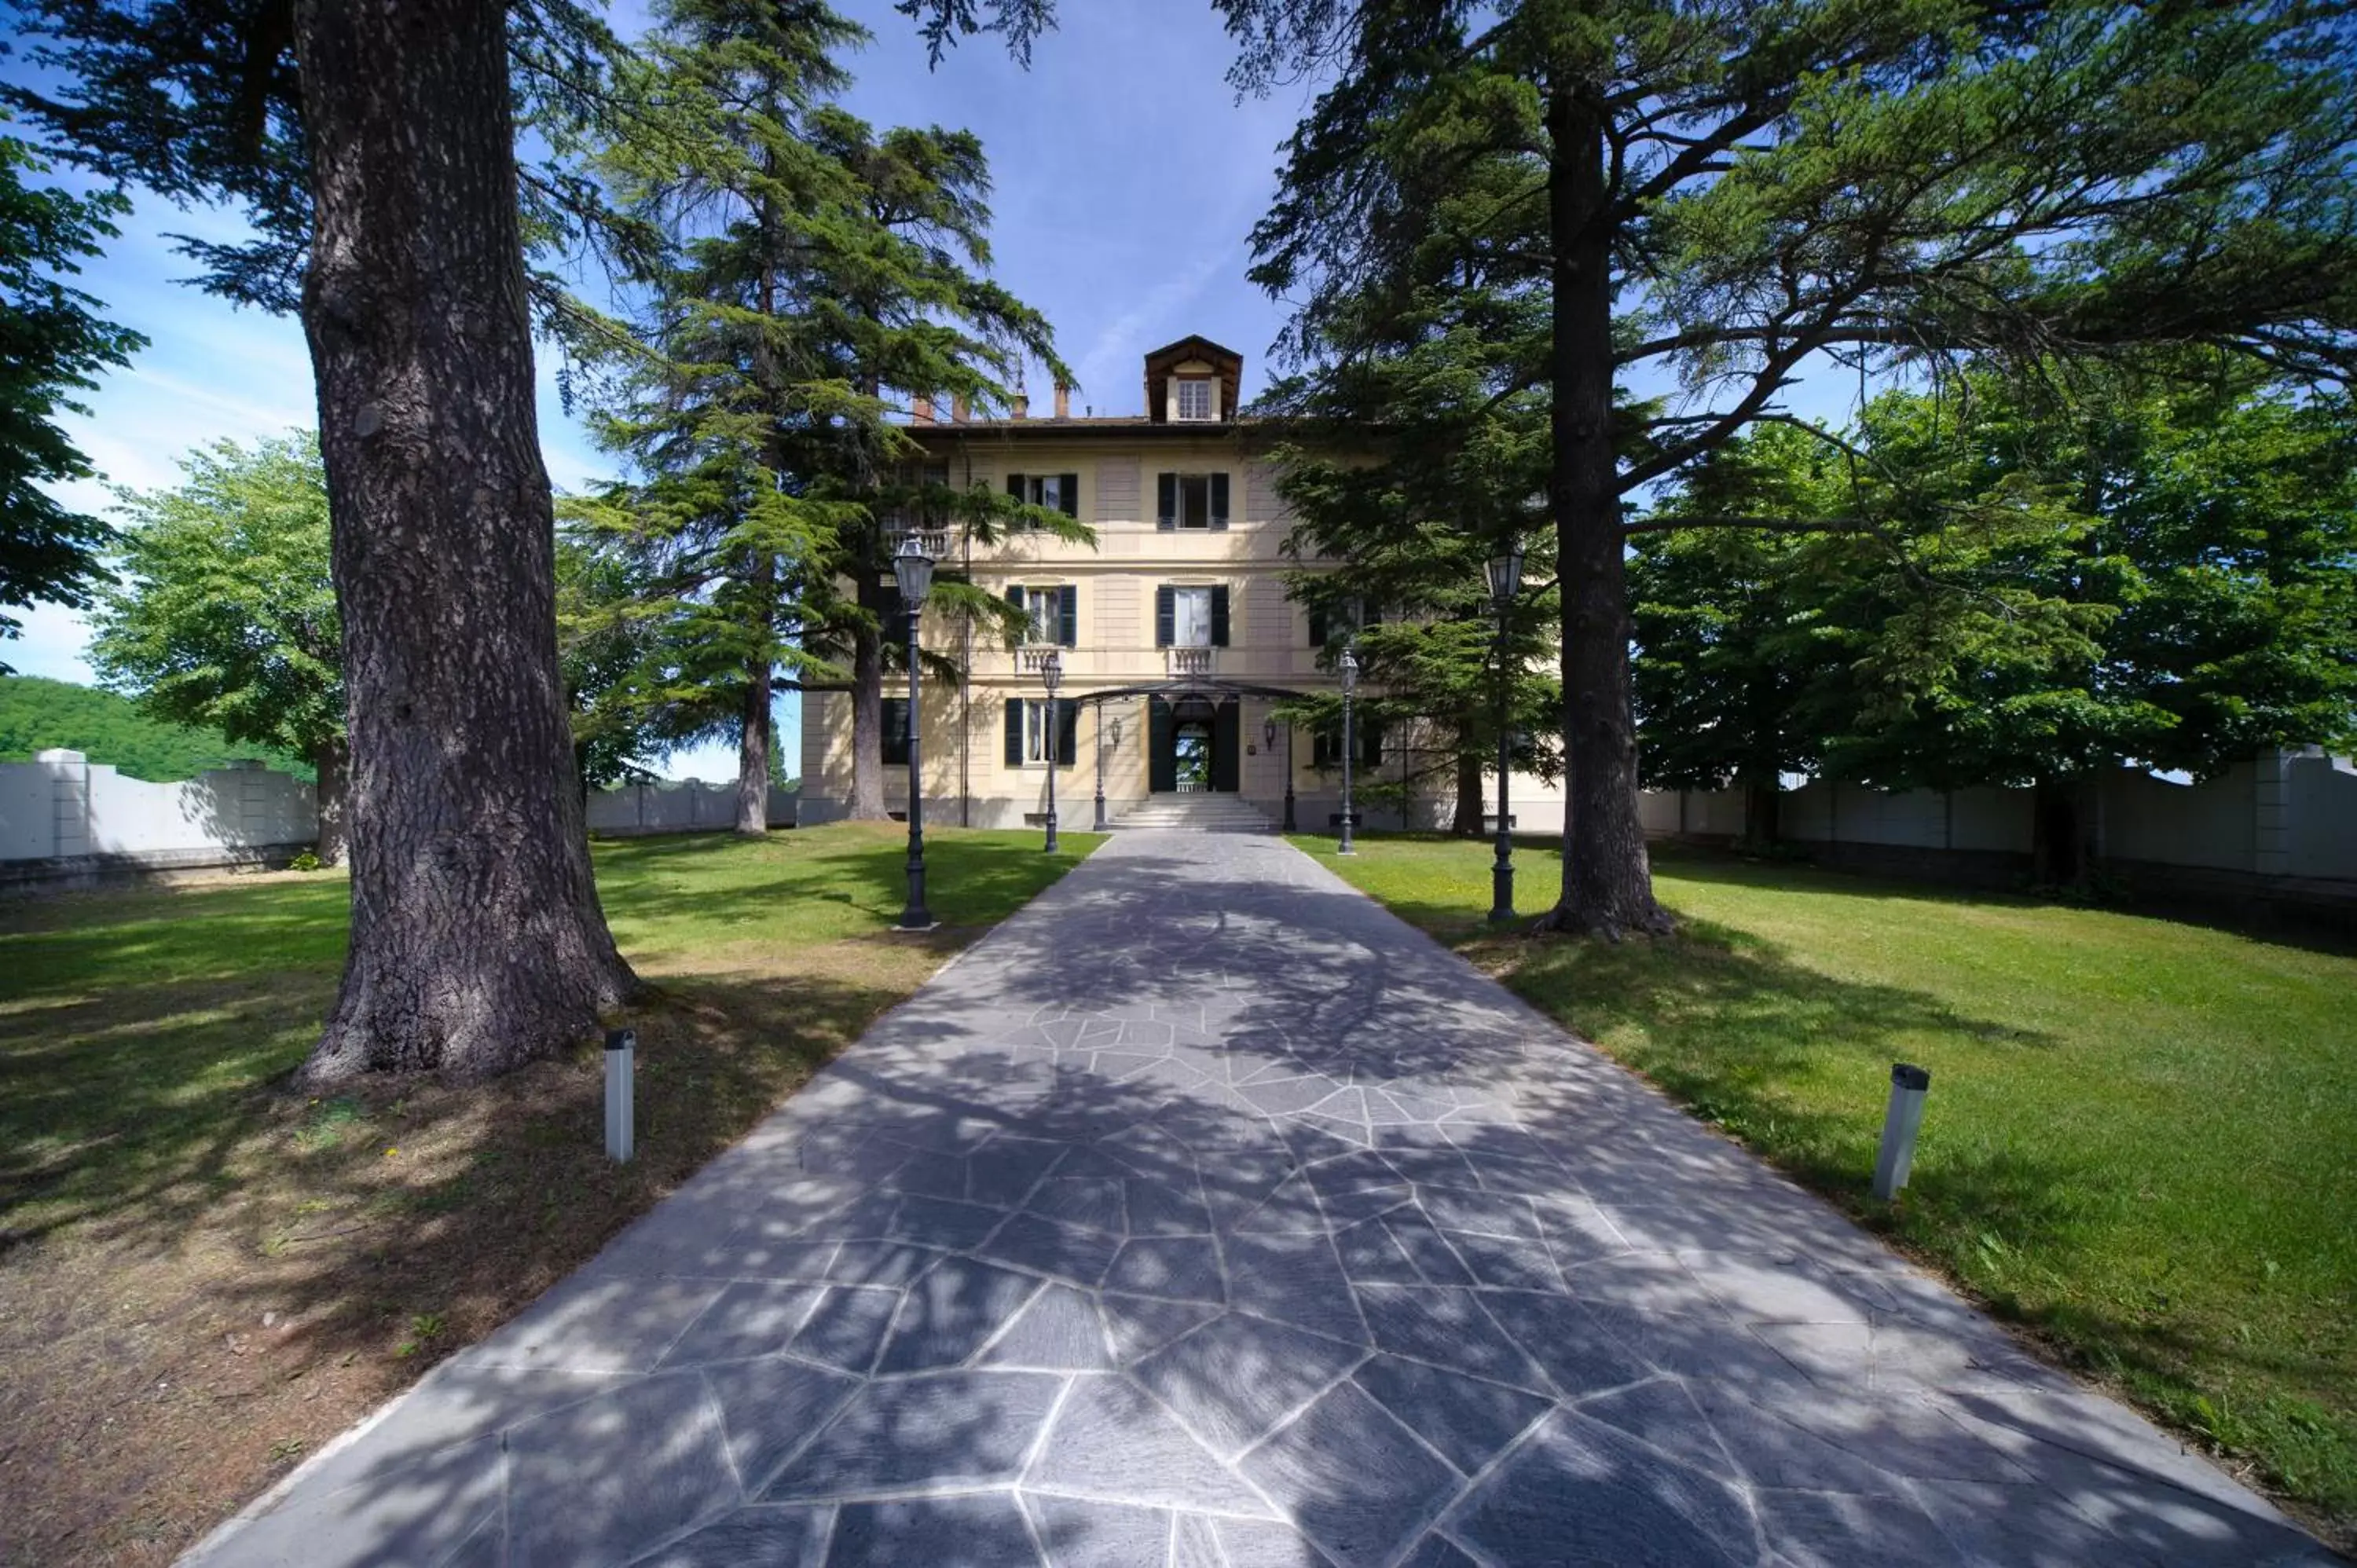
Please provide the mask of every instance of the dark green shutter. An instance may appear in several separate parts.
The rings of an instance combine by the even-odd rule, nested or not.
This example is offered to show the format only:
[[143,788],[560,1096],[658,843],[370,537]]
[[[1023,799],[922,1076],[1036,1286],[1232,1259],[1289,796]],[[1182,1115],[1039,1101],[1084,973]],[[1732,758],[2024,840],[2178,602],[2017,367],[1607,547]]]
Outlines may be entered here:
[[1027,498],[1026,481],[1025,476],[1019,473],[1010,473],[1006,478],[1006,489],[1008,494],[1020,501]]
[[1223,648],[1230,645],[1229,588],[1224,585],[1214,585],[1211,591],[1211,642],[1212,646]]
[[1067,473],[1060,476],[1060,509],[1065,515],[1077,519],[1078,513],[1078,483],[1079,476],[1075,473]]
[[1006,597],[1009,603],[1019,609],[1028,608],[1025,586],[1018,585],[1006,587]]
[[1005,763],[1011,768],[1020,767],[1023,763],[1024,714],[1022,699],[1012,698],[1006,700],[1005,717]]
[[1157,474],[1157,529],[1161,531],[1174,531],[1177,526],[1178,497],[1178,476],[1170,471]]
[[1069,768],[1074,765],[1077,750],[1077,720],[1080,704],[1076,699],[1057,699],[1056,726],[1055,730],[1057,766]]
[[1211,509],[1210,527],[1213,530],[1226,530],[1229,525],[1229,476],[1223,472],[1211,474],[1210,481]]
[[1321,648],[1327,643],[1329,632],[1329,618],[1324,607],[1311,607],[1308,611],[1308,640],[1311,647]]
[[1172,645],[1175,633],[1175,589],[1168,585],[1157,586],[1156,593],[1157,647],[1167,648]]
[[1360,753],[1357,762],[1358,767],[1372,770],[1380,768],[1383,758],[1383,736],[1380,723],[1354,715],[1354,727]]
[[1076,648],[1077,606],[1077,587],[1073,585],[1064,585],[1059,589],[1060,598],[1060,639],[1063,647]]
[[1211,788],[1215,791],[1234,792],[1239,789],[1240,704],[1232,698],[1220,703],[1215,711],[1211,751]]
[[1166,701],[1157,697],[1149,699],[1149,789],[1155,792],[1173,792],[1176,789],[1174,733],[1175,728],[1173,710]]

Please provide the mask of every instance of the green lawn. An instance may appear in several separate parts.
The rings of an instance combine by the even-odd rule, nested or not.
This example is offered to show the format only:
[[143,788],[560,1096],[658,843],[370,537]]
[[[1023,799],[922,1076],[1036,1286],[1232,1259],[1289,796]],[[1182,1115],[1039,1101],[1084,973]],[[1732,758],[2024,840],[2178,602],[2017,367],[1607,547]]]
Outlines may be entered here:
[[[1295,842],[1801,1179],[1852,1208],[2084,1368],[2258,1470],[2344,1543],[2357,1536],[2357,958],[2169,920],[1665,851],[1656,855],[1657,891],[1684,924],[1679,941],[1589,944],[1488,932],[1490,846],[1429,839],[1364,838],[1355,860],[1335,859],[1330,839],[1301,837]],[[1928,1067],[1933,1084],[1910,1187],[1887,1214],[1867,1193],[1892,1061]],[[1524,846],[1517,854],[1523,909],[1550,904],[1561,875],[1553,852]]]
[[954,951],[1069,870],[1100,838],[1069,832],[1058,856],[1043,855],[1037,832],[930,832],[930,901],[942,929],[915,937],[891,930],[905,894],[905,832],[898,824],[839,824],[741,843],[722,833],[598,844],[599,893],[622,951],[654,989],[625,1019],[640,1031],[639,1159],[619,1168],[602,1158],[597,1043],[473,1090],[408,1079],[307,1099],[285,1090],[333,996],[345,943],[347,885],[330,875],[240,877],[172,887],[0,900],[0,1563],[163,1563],[282,1470],[444,1355],[493,1327],[750,1126]]

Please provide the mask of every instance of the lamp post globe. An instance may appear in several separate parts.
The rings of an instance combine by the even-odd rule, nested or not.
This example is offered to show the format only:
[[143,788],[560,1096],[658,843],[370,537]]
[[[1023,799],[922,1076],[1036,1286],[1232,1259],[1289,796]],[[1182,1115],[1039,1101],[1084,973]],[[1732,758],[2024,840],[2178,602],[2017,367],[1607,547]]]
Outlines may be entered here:
[[1060,712],[1057,698],[1062,674],[1060,654],[1050,651],[1039,666],[1042,684],[1048,695],[1045,715],[1044,750],[1048,766],[1048,792],[1043,851],[1051,854],[1059,849],[1056,781]]
[[1511,611],[1520,589],[1525,548],[1518,536],[1510,539],[1505,549],[1487,561],[1487,574],[1497,623],[1496,637],[1499,690],[1497,714],[1498,736],[1498,798],[1493,875],[1493,904],[1487,918],[1501,923],[1514,918],[1509,788],[1512,749],[1511,704],[1512,682],[1508,648]]
[[1355,854],[1353,844],[1352,775],[1354,745],[1353,701],[1360,668],[1352,650],[1346,649],[1340,658],[1339,669],[1343,704],[1342,798],[1340,829],[1338,855]]
[[922,605],[929,595],[936,561],[935,554],[920,533],[911,531],[903,537],[892,561],[906,621],[909,698],[907,903],[897,925],[906,930],[928,930],[935,923],[927,906],[923,856],[920,633]]

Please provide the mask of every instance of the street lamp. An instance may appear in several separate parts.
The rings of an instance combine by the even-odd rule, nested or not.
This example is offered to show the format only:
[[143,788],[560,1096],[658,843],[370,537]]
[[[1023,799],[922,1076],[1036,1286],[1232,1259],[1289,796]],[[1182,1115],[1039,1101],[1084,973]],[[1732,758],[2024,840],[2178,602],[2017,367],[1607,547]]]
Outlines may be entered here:
[[920,633],[920,609],[929,594],[936,562],[921,535],[912,531],[903,537],[892,563],[907,622],[909,698],[907,904],[897,924],[904,930],[930,929],[935,923],[926,905],[922,830],[922,805]]
[[[1097,768],[1093,830],[1100,832],[1108,831],[1104,789],[1105,760],[1107,745],[1106,724],[1103,717],[1103,703],[1101,697],[1098,702],[1097,748]],[[1122,741],[1122,721],[1117,715],[1110,722],[1110,744],[1117,751]]]
[[1493,923],[1513,918],[1513,875],[1509,815],[1509,781],[1511,760],[1511,673],[1508,661],[1509,618],[1521,584],[1525,548],[1518,537],[1512,539],[1503,552],[1490,558],[1486,565],[1490,588],[1497,620],[1497,653],[1499,671],[1499,700],[1498,818],[1493,871],[1493,904],[1488,918]]
[[1338,855],[1353,855],[1352,794],[1353,733],[1352,703],[1360,668],[1353,652],[1346,648],[1340,660],[1340,678],[1343,702],[1342,799],[1340,831]]
[[[1284,807],[1282,831],[1289,833],[1297,831],[1294,774],[1293,727],[1289,721],[1285,726],[1286,750],[1284,763]],[[1272,714],[1265,720],[1264,736],[1267,754],[1274,758],[1278,727],[1276,717]]]
[[1056,696],[1060,688],[1062,672],[1060,654],[1050,651],[1039,666],[1039,672],[1048,695],[1044,744],[1048,766],[1048,796],[1043,852],[1053,854],[1059,848],[1056,788],[1057,743],[1060,727],[1060,713]]

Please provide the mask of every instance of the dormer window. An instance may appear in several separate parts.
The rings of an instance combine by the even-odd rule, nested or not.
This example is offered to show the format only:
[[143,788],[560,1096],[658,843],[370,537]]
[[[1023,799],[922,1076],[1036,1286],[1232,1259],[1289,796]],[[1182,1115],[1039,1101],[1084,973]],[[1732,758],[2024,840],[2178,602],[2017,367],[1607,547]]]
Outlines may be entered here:
[[1214,418],[1214,399],[1213,383],[1210,377],[1179,378],[1177,381],[1177,418],[1181,421],[1209,421]]

